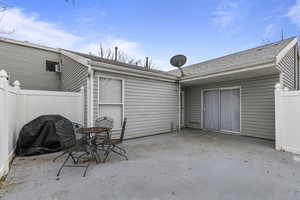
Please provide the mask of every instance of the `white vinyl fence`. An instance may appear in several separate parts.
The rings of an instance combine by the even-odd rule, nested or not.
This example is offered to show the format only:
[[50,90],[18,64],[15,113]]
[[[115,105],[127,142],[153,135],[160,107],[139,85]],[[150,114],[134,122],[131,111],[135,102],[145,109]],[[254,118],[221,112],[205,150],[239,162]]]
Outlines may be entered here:
[[300,91],[290,91],[286,88],[282,88],[279,83],[275,87],[275,115],[276,131],[275,135],[276,143],[276,149],[278,150],[290,152],[300,154]]
[[13,156],[15,147],[19,132],[24,125],[37,117],[41,115],[58,114],[78,123],[83,123],[84,109],[84,99],[83,88],[79,93],[67,92],[46,91],[32,90],[21,90],[19,81],[15,81],[12,87],[7,79],[7,74],[3,69],[0,72],[0,178],[8,172],[9,163]]

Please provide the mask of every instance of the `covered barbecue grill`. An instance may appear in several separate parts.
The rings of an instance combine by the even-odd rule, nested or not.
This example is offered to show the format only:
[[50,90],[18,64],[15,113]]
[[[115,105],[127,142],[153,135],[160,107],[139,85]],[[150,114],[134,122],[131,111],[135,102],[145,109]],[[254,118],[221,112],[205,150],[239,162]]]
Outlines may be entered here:
[[[59,115],[44,115],[39,117],[38,117],[27,124],[21,129],[17,143],[16,152],[17,156],[27,156],[43,154],[56,152],[62,150],[58,135],[56,133],[55,123],[61,120],[69,121],[69,120]],[[65,127],[68,128],[70,127]]]

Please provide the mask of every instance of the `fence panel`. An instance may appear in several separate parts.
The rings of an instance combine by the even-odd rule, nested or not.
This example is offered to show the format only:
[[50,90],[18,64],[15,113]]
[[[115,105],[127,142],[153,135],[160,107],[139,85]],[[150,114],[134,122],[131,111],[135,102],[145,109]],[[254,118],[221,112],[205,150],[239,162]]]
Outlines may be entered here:
[[0,72],[0,178],[8,172],[9,163],[13,156],[19,132],[24,125],[39,116],[42,115],[56,114],[61,115],[75,122],[83,124],[84,120],[84,99],[83,88],[79,93],[67,92],[46,91],[34,90],[24,90],[20,89],[20,83],[17,81],[14,82],[14,86],[9,85],[9,81],[7,79],[7,74],[3,69]]
[[283,89],[278,83],[275,90],[275,112],[276,132],[275,136],[276,142],[276,149],[290,152],[300,154],[300,91],[290,91],[286,88]]
[[63,116],[75,122],[79,123],[83,123],[83,101],[81,93],[65,92],[44,91],[32,90],[21,90],[18,96],[18,114],[19,118],[18,123],[18,128],[21,128],[22,126],[38,116],[48,114],[58,114]]

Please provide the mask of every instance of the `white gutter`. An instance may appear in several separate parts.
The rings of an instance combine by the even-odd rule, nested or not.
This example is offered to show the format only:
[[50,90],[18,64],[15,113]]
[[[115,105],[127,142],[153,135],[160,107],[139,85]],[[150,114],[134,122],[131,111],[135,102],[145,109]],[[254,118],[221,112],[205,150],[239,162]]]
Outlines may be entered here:
[[224,72],[224,71],[219,73],[215,73],[201,76],[184,77],[186,78],[179,81],[183,83],[197,80],[206,79],[221,76],[233,74],[242,72],[246,72],[255,70],[260,69],[272,67],[275,67],[275,65],[274,61],[271,61],[264,64],[260,65],[259,65],[255,67],[245,68],[233,70],[229,70]]
[[181,85],[179,81],[178,84],[178,89],[179,93],[178,91],[178,96],[179,100],[178,98],[179,106],[178,110],[179,108],[179,115],[178,124],[179,122],[178,127],[180,131],[181,127]]
[[147,78],[161,80],[163,81],[174,82],[178,80],[178,77],[171,75],[159,73],[160,72],[147,71],[131,68],[121,66],[110,64],[105,63],[101,62],[91,61],[90,63],[92,66],[93,70],[103,71],[108,72],[123,74],[138,77]]

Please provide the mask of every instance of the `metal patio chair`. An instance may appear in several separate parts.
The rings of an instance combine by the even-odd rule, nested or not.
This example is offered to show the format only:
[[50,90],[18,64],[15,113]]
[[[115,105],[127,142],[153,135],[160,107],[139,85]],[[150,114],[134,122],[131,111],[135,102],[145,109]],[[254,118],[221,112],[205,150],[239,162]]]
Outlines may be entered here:
[[[88,142],[84,138],[77,140],[76,141],[76,137],[73,124],[69,121],[65,120],[60,120],[55,124],[56,128],[56,132],[59,138],[62,147],[63,155],[67,154],[67,156],[65,160],[59,170],[57,174],[58,177],[64,167],[81,167],[85,168],[85,170],[83,174],[83,177],[85,177],[89,164],[84,165],[80,164],[79,163],[79,159],[86,155],[90,155],[89,146]],[[67,164],[66,165],[67,161],[71,158],[74,164]]]
[[[108,150],[109,150],[110,138],[111,140],[110,132],[105,132],[107,133],[95,134],[94,138],[94,142],[97,147],[98,150],[106,152],[104,153],[105,157],[103,161],[104,163],[109,153]],[[109,129],[107,130],[112,130],[114,123],[113,119],[109,117],[105,116],[103,117],[97,118],[95,121],[95,127],[99,127]]]
[[[82,134],[79,133],[79,130],[84,127],[82,125],[78,123],[72,122],[72,125],[75,133],[76,139],[80,138],[81,139],[86,139],[88,138],[83,138]],[[53,159],[53,163],[54,162],[59,158],[68,153],[66,152],[64,152],[62,153]]]
[[122,124],[122,128],[121,133],[119,138],[111,139],[110,140],[108,146],[109,150],[108,148],[107,154],[104,161],[105,162],[107,158],[109,153],[112,152],[117,154],[123,157],[127,160],[128,160],[127,154],[126,150],[120,147],[120,145],[123,141],[125,133],[126,124],[127,122],[127,118],[124,118],[124,120]]
[[105,128],[112,129],[114,124],[114,120],[112,118],[105,116],[104,117],[100,117],[95,120],[95,125],[96,127],[100,127]]

